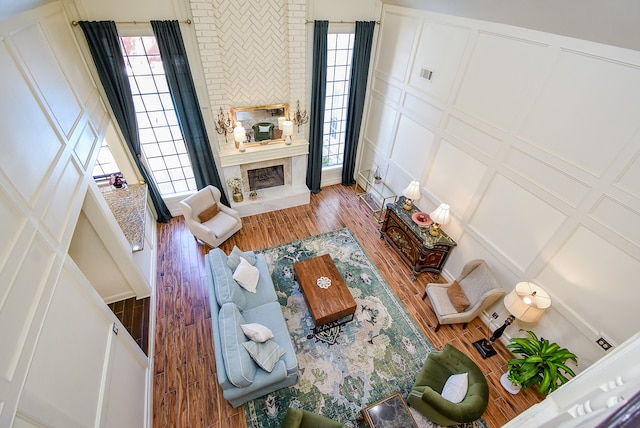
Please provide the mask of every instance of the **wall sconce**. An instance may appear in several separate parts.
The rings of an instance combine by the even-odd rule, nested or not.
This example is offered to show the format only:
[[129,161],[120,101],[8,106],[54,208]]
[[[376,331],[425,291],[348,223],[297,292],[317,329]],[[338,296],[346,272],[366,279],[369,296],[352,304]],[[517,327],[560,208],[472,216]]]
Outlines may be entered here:
[[300,125],[305,124],[307,123],[309,119],[308,115],[307,110],[302,111],[301,113],[299,101],[298,99],[297,104],[297,108],[295,113],[294,114],[292,121],[298,128],[298,134],[300,131]]
[[236,148],[241,152],[245,151],[244,141],[246,140],[246,132],[244,128],[241,123],[242,122],[236,122],[236,126],[233,130],[234,138],[236,144]]
[[227,138],[227,134],[230,134],[234,132],[230,118],[228,112],[225,119],[224,113],[221,107],[219,112],[217,121],[215,123],[215,128],[217,133],[225,136],[225,142],[228,142]]
[[431,236],[437,236],[440,232],[440,225],[448,224],[450,219],[450,205],[443,203],[430,214],[430,216],[433,222],[430,227],[429,232]]
[[494,331],[493,335],[488,339],[483,339],[473,342],[474,347],[478,350],[484,359],[497,354],[492,344],[501,337],[507,327],[516,319],[529,323],[537,321],[541,317],[545,310],[551,306],[551,300],[549,294],[539,286],[530,282],[519,282],[512,291],[504,297],[504,304],[510,315],[505,321],[503,325]]
[[293,129],[293,122],[291,121],[286,120],[282,122],[283,137],[284,135],[285,139],[285,144],[287,145],[291,145],[292,141]]
[[404,207],[405,210],[409,211],[412,209],[412,205],[413,201],[419,200],[421,196],[420,189],[420,183],[414,180],[410,182],[410,184],[404,189],[402,193],[406,200]]

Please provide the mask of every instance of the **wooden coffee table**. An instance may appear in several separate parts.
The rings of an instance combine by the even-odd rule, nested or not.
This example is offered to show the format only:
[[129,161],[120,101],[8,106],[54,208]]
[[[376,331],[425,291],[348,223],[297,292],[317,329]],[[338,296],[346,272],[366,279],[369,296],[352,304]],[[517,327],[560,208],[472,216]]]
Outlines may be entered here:
[[[357,305],[346,284],[329,254],[298,262],[293,264],[295,278],[298,282],[315,323],[316,328],[345,318],[351,315],[351,319],[345,321],[350,321],[355,313]],[[320,282],[329,280],[330,284],[327,288],[323,288],[318,285],[319,278],[324,278]]]

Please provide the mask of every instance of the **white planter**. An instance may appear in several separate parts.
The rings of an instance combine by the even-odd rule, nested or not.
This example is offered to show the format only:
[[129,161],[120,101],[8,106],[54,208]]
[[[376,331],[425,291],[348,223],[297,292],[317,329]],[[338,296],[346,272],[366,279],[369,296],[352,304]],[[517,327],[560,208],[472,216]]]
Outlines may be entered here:
[[514,395],[519,393],[521,389],[521,387],[514,384],[508,378],[508,373],[504,373],[501,377],[500,380],[501,384],[509,393],[514,394]]

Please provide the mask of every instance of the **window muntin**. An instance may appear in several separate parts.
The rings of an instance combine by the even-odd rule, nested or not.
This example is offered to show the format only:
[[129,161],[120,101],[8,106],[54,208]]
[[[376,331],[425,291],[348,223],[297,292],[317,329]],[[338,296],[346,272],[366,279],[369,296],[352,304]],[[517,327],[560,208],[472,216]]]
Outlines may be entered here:
[[138,36],[134,37],[121,37],[122,50],[129,78],[137,120],[142,153],[151,173],[162,196],[166,196],[197,190],[192,168],[169,90],[156,39],[152,36]]
[[322,163],[323,167],[330,167],[341,166],[343,162],[344,147],[346,131],[346,121],[349,93],[349,86],[354,39],[354,33],[330,33],[327,40],[327,76],[323,135],[323,148]]

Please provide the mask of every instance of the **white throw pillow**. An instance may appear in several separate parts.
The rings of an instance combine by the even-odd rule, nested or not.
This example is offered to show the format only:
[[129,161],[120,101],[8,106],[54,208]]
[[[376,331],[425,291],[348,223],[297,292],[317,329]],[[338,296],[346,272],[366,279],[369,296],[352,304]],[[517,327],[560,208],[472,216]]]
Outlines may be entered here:
[[463,373],[461,374],[451,375],[446,382],[443,388],[441,395],[445,399],[454,403],[459,403],[463,400],[466,395],[468,387],[468,373]]
[[241,328],[246,336],[253,341],[261,343],[266,341],[274,337],[272,331],[267,327],[258,323],[250,323],[248,324],[241,324]]
[[240,262],[233,275],[233,279],[241,286],[252,293],[256,293],[257,286],[259,279],[259,269],[252,265],[245,259],[241,258]]

